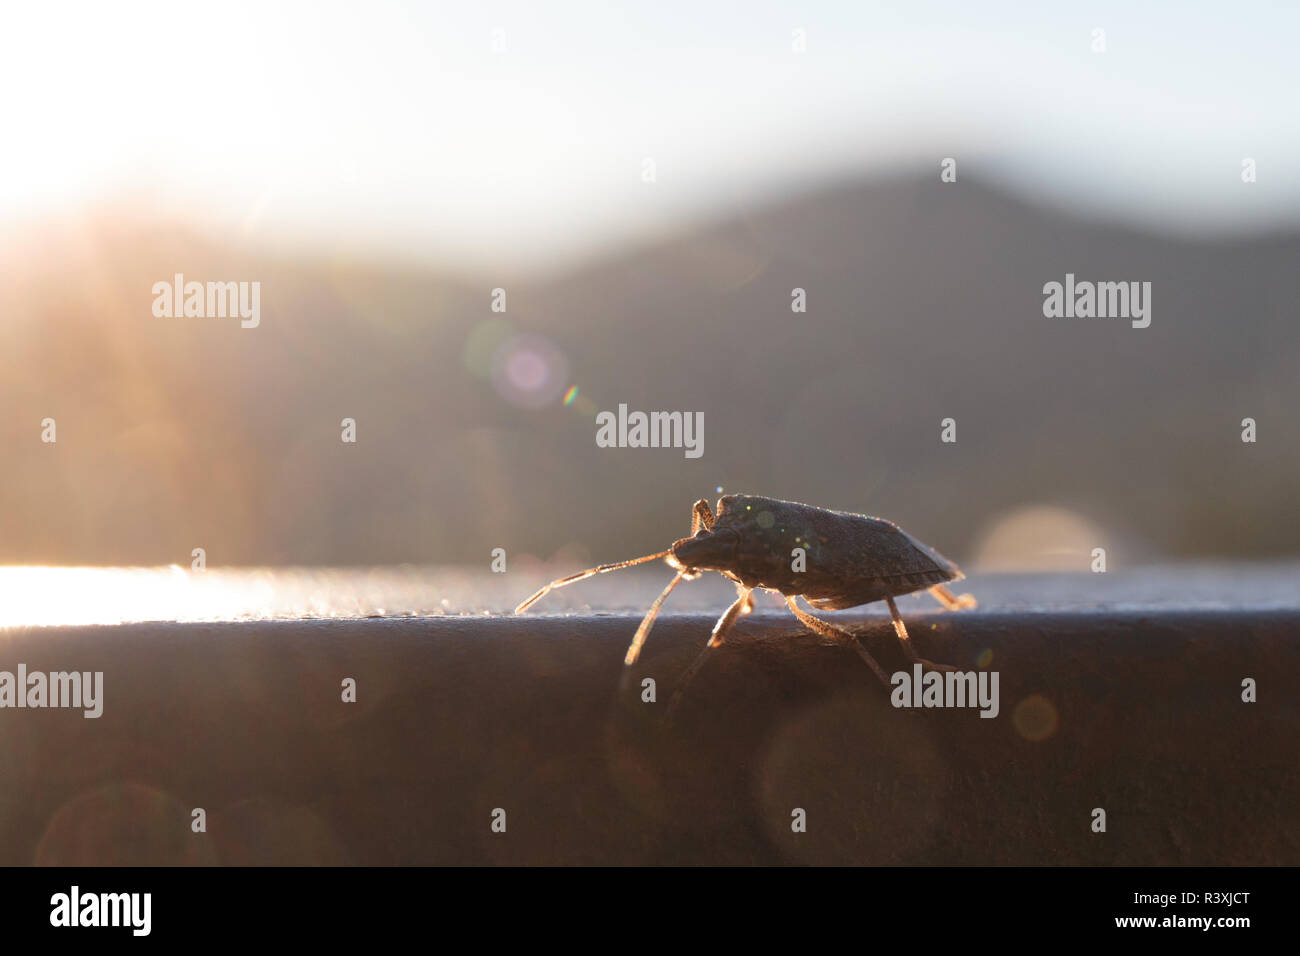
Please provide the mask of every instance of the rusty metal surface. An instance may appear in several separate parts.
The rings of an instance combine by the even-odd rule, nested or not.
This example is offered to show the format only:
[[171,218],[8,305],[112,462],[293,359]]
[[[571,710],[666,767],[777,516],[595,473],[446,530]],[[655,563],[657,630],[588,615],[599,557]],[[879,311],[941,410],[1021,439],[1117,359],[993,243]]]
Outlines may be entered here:
[[[763,613],[745,618],[694,679],[670,727],[662,719],[673,689],[707,637],[714,615],[664,616],[624,685],[622,654],[639,618],[630,615],[395,619],[15,629],[0,632],[1,668],[103,670],[104,716],[49,710],[0,710],[0,863],[729,864],[1271,864],[1300,862],[1300,713],[1300,612],[1288,607],[1160,608],[940,613],[905,612],[921,652],[973,669],[979,659],[1000,675],[1000,714],[983,720],[975,710],[897,709],[853,652],[821,643],[787,616]],[[907,666],[884,615],[838,614],[892,672]],[[1258,681],[1258,703],[1242,703],[1241,681]],[[657,702],[641,701],[641,678],[657,680]],[[191,833],[191,810],[207,812],[207,833]],[[357,703],[339,699],[346,676],[357,680]],[[793,809],[806,811],[807,832],[791,832]],[[1107,810],[1107,832],[1090,829],[1096,807]],[[490,829],[495,808],[506,810],[506,833]]]

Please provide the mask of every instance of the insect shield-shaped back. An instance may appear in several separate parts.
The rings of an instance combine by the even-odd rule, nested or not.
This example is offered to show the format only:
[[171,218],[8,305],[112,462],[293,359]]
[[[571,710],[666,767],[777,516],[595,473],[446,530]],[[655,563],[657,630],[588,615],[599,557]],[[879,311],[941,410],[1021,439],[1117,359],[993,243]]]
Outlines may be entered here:
[[[674,558],[686,566],[721,571],[749,587],[765,587],[788,595],[803,594],[817,607],[832,609],[850,607],[962,577],[954,564],[884,519],[757,496],[729,495],[720,499],[713,529],[673,545]],[[795,549],[803,549],[804,561],[794,561]]]

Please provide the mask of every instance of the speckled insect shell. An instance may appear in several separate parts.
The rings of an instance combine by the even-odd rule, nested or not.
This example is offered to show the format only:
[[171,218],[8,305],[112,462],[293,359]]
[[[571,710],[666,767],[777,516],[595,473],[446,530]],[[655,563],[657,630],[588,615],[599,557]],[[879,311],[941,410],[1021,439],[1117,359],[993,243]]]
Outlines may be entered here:
[[[790,595],[803,595],[816,608],[828,610],[847,608],[912,592],[964,577],[958,566],[887,520],[758,496],[726,495],[719,499],[713,528],[676,542],[672,549],[673,558],[684,567],[718,571],[748,587],[762,587]],[[806,570],[794,571],[794,548],[806,549]]]

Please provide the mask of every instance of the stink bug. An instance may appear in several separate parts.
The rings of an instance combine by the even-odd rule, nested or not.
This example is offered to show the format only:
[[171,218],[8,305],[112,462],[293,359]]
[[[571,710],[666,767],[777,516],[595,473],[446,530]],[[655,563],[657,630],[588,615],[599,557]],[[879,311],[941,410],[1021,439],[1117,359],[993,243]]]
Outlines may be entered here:
[[[720,646],[739,616],[753,609],[752,591],[759,588],[781,593],[796,618],[812,631],[854,649],[888,688],[889,676],[852,634],[798,607],[795,598],[801,596],[816,610],[839,610],[884,599],[890,611],[896,634],[909,660],[931,668],[950,671],[955,668],[933,663],[917,655],[893,597],[925,589],[949,610],[976,607],[971,594],[955,595],[943,585],[965,577],[955,564],[887,520],[758,496],[726,495],[718,499],[716,516],[703,498],[693,505],[691,536],[678,540],[664,552],[592,568],[549,583],[514,609],[520,614],[551,590],[599,574],[662,558],[678,572],[652,605],[636,631],[625,657],[625,664],[633,665],[666,598],[681,581],[694,579],[704,571],[717,571],[737,584],[738,598],[717,621],[705,649]],[[703,654],[689,672],[688,680],[705,658]],[[791,560],[803,548],[803,561]]]

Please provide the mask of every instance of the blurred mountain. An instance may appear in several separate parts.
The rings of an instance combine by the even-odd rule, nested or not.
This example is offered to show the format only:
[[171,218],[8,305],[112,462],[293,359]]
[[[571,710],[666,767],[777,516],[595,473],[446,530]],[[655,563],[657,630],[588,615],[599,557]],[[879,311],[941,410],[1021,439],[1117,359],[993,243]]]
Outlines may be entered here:
[[[522,279],[504,262],[501,275],[470,277],[344,261],[302,260],[108,216],[38,234],[0,253],[6,347],[0,353],[0,563],[188,564],[192,548],[205,548],[209,564],[485,563],[496,546],[513,556],[567,553],[605,561],[655,551],[688,532],[690,503],[722,487],[889,517],[960,563],[1005,515],[1028,505],[1049,505],[1077,518],[1110,554],[1111,567],[1162,557],[1295,555],[1300,454],[1300,331],[1296,290],[1300,234],[1195,242],[1070,217],[979,184],[891,181],[843,185],[735,215],[665,243],[618,253],[547,281]],[[237,319],[154,318],[151,286],[180,272],[189,280],[260,280],[261,326],[242,330]],[[1081,280],[1152,282],[1152,325],[1143,330],[1119,319],[1045,319],[1042,286],[1069,273]],[[633,410],[704,412],[704,451],[597,448],[594,414],[622,404]],[[501,383],[512,374],[546,403],[537,409]],[[357,420],[357,444],[340,441],[342,418]],[[1240,441],[1242,418],[1258,421],[1258,442]],[[941,419],[955,418],[957,442],[940,442]],[[491,312],[493,288],[506,288],[507,313]],[[44,418],[57,420],[57,443],[40,442]],[[791,312],[793,288],[806,289],[807,313]],[[565,406],[558,396],[573,383],[578,397]]]

